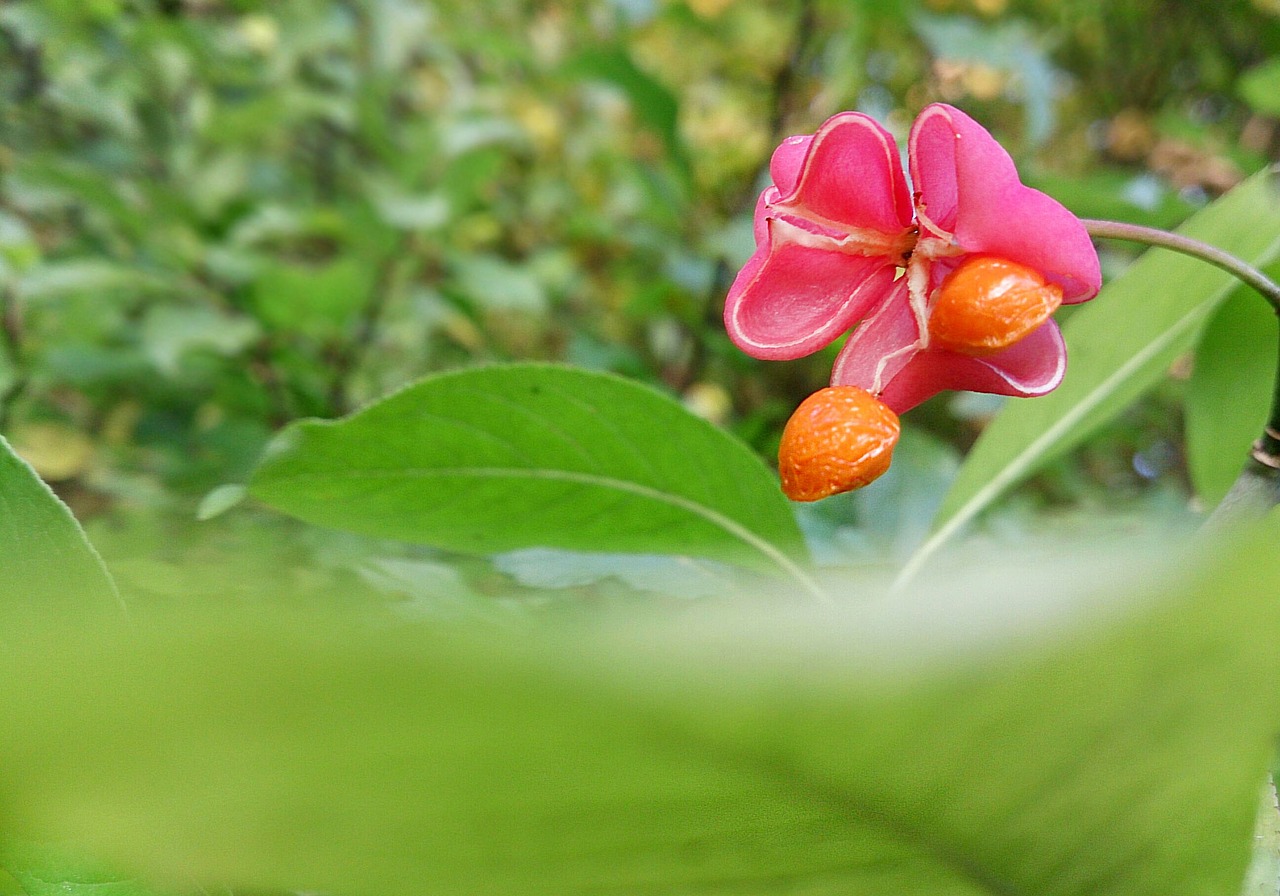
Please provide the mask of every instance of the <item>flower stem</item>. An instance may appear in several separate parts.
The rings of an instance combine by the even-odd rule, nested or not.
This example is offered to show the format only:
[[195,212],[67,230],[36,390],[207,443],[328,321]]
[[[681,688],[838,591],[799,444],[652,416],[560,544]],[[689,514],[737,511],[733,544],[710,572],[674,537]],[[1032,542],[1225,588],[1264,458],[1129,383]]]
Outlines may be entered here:
[[1260,270],[1228,252],[1193,238],[1155,228],[1127,223],[1102,220],[1082,219],[1081,223],[1092,237],[1130,241],[1165,248],[1198,258],[1232,274],[1258,291],[1280,315],[1280,287]]

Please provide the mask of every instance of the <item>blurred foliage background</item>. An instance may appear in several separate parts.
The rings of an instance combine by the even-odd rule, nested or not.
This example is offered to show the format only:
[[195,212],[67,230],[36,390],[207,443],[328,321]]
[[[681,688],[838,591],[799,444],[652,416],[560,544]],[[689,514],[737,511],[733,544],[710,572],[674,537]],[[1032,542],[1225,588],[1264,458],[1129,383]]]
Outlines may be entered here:
[[[731,346],[719,324],[724,292],[751,248],[750,215],[773,145],[845,108],[870,112],[903,138],[915,112],[930,101],[950,101],[982,120],[1013,153],[1025,178],[1083,215],[1170,226],[1280,155],[1280,4],[1273,0],[791,0],[763,3],[734,0],[278,0],[21,0],[0,7],[0,430],[57,489],[110,553],[114,531],[167,532],[156,520],[190,517],[202,494],[245,476],[271,432],[297,416],[338,416],[427,372],[492,360],[548,359],[617,372],[661,386],[770,456],[790,410],[825,381],[832,353],[789,364],[753,362]],[[913,412],[892,473],[874,487],[804,512],[809,531],[831,557],[898,554],[920,538],[961,454],[1000,403],[986,396],[947,395]],[[1041,476],[1004,513],[1017,529],[1047,508],[1188,510],[1180,410],[1185,369],[1174,368],[1164,388],[1082,451]],[[1106,245],[1103,264],[1113,274],[1132,256]]]

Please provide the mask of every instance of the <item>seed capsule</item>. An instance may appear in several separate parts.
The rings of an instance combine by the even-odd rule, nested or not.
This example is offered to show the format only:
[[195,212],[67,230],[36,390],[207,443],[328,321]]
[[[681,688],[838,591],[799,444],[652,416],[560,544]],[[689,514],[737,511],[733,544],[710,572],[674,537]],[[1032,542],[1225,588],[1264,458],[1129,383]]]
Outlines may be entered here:
[[1055,284],[1047,284],[1039,272],[1027,266],[996,257],[976,256],[966,260],[946,277],[935,292],[929,319],[929,335],[943,348],[973,356],[986,356],[1013,345],[1041,325],[1061,305],[1063,290]]
[[900,431],[898,416],[868,392],[856,386],[833,386],[819,390],[801,403],[784,428],[779,453],[779,469],[783,493],[793,501],[812,501],[865,486],[888,470]]

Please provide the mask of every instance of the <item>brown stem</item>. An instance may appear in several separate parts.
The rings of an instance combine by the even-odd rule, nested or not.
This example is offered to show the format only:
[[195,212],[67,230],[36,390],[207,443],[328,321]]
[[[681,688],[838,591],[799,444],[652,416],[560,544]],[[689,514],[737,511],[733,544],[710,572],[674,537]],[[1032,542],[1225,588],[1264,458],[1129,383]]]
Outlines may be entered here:
[[1168,249],[1198,258],[1233,275],[1259,292],[1276,312],[1280,314],[1280,287],[1260,270],[1228,252],[1193,238],[1159,229],[1128,223],[1101,220],[1081,219],[1082,223],[1091,236],[1102,238],[1125,240]]
[[333,371],[328,399],[330,407],[335,414],[342,415],[352,410],[350,390],[352,377],[360,368],[372,347],[384,314],[394,291],[402,260],[414,244],[413,234],[405,232],[383,259],[355,325],[355,330],[350,340],[336,350],[332,361]]
[[20,303],[12,288],[0,289],[0,346],[14,373],[13,379],[0,394],[0,430],[7,428],[14,405],[25,391],[29,380],[25,370],[23,346],[24,340],[24,328]]

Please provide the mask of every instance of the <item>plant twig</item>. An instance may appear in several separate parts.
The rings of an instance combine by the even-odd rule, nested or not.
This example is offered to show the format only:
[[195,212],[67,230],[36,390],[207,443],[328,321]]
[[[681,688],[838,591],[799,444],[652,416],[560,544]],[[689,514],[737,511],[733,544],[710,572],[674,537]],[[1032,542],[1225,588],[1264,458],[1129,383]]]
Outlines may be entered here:
[[13,406],[26,389],[28,382],[23,355],[24,329],[19,301],[11,286],[0,290],[0,346],[13,371],[13,379],[0,393],[0,430],[5,429],[9,422]]
[[1082,223],[1092,237],[1125,240],[1168,249],[1201,259],[1233,275],[1259,292],[1268,302],[1276,312],[1280,314],[1280,287],[1260,270],[1228,252],[1193,238],[1155,228],[1120,222],[1102,220],[1082,219]]
[[356,320],[354,333],[348,342],[338,347],[331,362],[333,372],[328,397],[331,410],[339,416],[352,410],[350,390],[352,377],[359,369],[372,347],[387,306],[395,289],[402,260],[413,245],[413,233],[406,231],[382,260],[365,302]]

